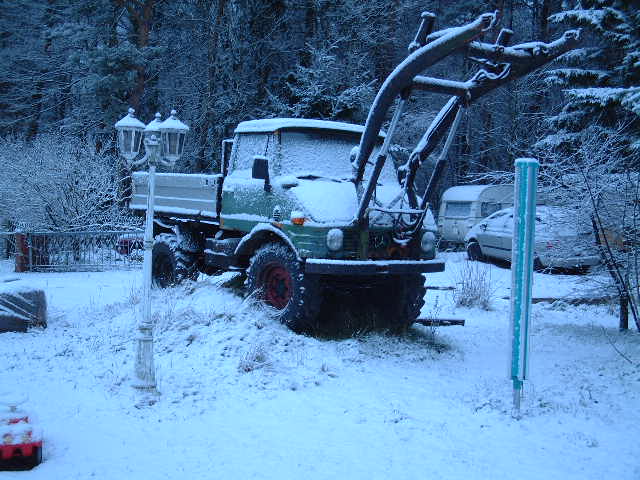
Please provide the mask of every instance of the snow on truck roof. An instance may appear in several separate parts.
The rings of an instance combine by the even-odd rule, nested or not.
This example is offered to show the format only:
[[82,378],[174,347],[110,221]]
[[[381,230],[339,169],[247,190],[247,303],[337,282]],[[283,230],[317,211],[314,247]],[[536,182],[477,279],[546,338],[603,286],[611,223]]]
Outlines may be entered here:
[[442,200],[445,201],[470,201],[477,200],[484,191],[490,189],[498,188],[513,191],[513,185],[462,185],[460,186],[455,186],[448,189],[443,193]]
[[[252,120],[239,123],[235,130],[235,133],[264,133],[273,132],[282,129],[315,129],[340,131],[357,133],[361,134],[364,130],[364,126],[342,122],[308,119],[286,118],[273,118],[269,119]],[[385,137],[385,132],[381,131],[379,137]]]

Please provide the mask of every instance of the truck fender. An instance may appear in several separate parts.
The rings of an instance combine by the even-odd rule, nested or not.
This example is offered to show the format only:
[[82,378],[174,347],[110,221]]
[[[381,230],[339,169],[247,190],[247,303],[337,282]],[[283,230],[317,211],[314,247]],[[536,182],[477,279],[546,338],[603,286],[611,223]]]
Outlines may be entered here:
[[277,240],[281,241],[288,246],[296,255],[297,259],[301,261],[301,258],[296,248],[290,239],[284,232],[272,225],[267,223],[257,223],[250,232],[243,237],[236,248],[234,253],[237,258],[247,257],[252,255],[255,250],[267,242]]

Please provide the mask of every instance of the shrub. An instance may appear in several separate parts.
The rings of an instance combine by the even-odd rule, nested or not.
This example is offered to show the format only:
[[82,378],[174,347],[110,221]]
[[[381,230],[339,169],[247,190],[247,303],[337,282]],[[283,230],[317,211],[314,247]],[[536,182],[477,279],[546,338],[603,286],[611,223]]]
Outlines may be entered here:
[[241,359],[238,366],[238,370],[241,372],[247,373],[270,365],[270,363],[267,351],[263,345],[255,345],[246,352]]
[[491,279],[490,268],[485,264],[478,262],[465,260],[456,275],[456,288],[453,293],[454,302],[456,306],[469,307],[477,306],[485,310],[490,310],[495,292],[495,290],[491,284]]

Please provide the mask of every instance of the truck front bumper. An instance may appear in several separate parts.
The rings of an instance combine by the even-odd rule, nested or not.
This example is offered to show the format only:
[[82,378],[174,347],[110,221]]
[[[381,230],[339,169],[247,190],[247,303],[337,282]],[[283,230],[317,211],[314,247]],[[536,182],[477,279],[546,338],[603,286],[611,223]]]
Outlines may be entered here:
[[307,259],[305,263],[305,272],[311,274],[334,275],[392,275],[415,274],[441,272],[445,270],[445,265],[443,261],[439,260],[370,260],[344,260],[322,259]]

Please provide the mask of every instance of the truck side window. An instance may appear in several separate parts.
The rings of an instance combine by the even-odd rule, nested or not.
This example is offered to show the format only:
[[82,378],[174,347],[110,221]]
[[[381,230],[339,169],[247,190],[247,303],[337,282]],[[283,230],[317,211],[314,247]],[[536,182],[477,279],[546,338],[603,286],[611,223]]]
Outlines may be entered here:
[[471,202],[446,202],[445,216],[447,217],[466,218],[471,216]]
[[232,171],[243,170],[251,170],[253,163],[253,157],[256,155],[267,155],[266,151],[268,144],[269,135],[262,133],[250,134],[242,134],[238,135],[238,140],[237,151],[233,163]]

